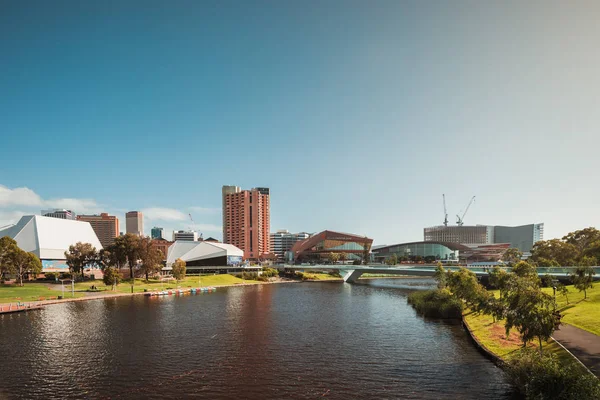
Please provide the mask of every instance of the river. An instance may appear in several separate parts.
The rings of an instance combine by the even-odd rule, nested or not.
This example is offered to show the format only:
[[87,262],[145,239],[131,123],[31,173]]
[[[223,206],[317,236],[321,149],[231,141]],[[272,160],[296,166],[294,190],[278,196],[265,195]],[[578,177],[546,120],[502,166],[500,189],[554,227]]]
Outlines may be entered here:
[[56,304],[39,311],[0,316],[0,399],[61,399],[65,398],[162,399],[200,398],[221,399],[397,399],[511,399],[511,390],[500,370],[478,352],[460,325],[421,319],[406,302],[407,293],[431,285],[430,279],[376,279],[352,285],[335,282],[313,282],[221,288],[216,293],[152,298],[141,296]]

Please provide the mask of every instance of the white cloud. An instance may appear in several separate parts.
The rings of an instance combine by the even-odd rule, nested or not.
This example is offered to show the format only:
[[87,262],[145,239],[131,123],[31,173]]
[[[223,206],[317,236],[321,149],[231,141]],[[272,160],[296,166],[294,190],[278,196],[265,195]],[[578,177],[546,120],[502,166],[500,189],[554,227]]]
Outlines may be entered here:
[[44,206],[50,208],[62,208],[70,210],[78,214],[97,213],[101,211],[101,207],[97,204],[95,200],[90,199],[61,198],[63,199],[53,199],[44,201]]
[[39,195],[30,189],[25,187],[10,189],[5,186],[0,185],[0,207],[17,206],[42,206],[43,202]]
[[20,219],[24,215],[30,215],[33,213],[17,210],[0,210],[0,229],[8,225],[16,224]]
[[147,208],[141,210],[145,218],[151,220],[174,221],[183,221],[189,218],[187,215],[180,211],[175,209],[158,207],[153,207]]

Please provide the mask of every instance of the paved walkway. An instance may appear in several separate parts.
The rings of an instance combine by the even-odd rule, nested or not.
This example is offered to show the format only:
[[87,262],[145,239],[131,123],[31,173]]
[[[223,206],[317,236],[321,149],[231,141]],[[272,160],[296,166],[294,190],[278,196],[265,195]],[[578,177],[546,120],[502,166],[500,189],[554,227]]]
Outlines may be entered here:
[[597,376],[600,377],[600,336],[590,333],[586,331],[570,325],[561,325],[560,330],[555,331],[553,335],[554,339],[559,342],[572,353],[589,369]]

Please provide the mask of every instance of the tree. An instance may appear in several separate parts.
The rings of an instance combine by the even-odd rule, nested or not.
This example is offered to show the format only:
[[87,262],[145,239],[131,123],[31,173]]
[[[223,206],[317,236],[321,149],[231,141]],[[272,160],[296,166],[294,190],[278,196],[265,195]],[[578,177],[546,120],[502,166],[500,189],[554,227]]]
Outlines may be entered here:
[[505,252],[502,257],[502,261],[503,261],[511,265],[518,263],[522,259],[523,253],[517,248],[510,248],[505,251]]
[[342,262],[342,264],[345,264],[345,260],[346,261],[348,257],[347,253],[343,252],[339,254],[340,258],[340,259]]
[[600,240],[600,231],[593,227],[589,227],[584,229],[575,231],[568,234],[562,238],[562,240],[577,247],[581,255],[595,242]]
[[23,276],[30,273],[35,274],[41,273],[42,269],[42,265],[40,260],[37,256],[32,253],[25,252],[25,251],[17,248],[17,250],[12,252],[9,262],[12,264],[14,272],[17,276],[20,286],[23,286]]
[[186,262],[178,258],[172,266],[172,272],[175,279],[180,280],[184,279],[186,274]]
[[368,241],[367,243],[367,237],[365,237],[365,241],[363,245],[363,253],[362,257],[363,261],[363,264],[366,265],[369,263],[370,259],[370,249],[371,245]]
[[447,283],[447,275],[442,263],[438,261],[435,271],[434,275],[434,279],[437,281],[437,285],[439,289],[443,289],[446,287]]
[[111,248],[114,253],[117,260],[126,262],[129,268],[131,288],[131,293],[135,292],[134,291],[135,278],[134,271],[134,267],[138,264],[140,252],[140,237],[134,234],[128,233],[127,234],[120,236],[115,239],[114,246]]
[[499,266],[495,266],[490,270],[488,272],[489,284],[491,287],[499,290],[501,297],[506,288],[509,278],[509,274],[504,269],[497,267]]
[[390,257],[385,260],[386,264],[389,265],[396,265],[398,262],[398,258],[396,254],[392,254]]
[[573,244],[565,242],[559,239],[553,239],[549,240],[536,242],[532,248],[531,252],[532,254],[531,259],[536,262],[540,259],[553,260],[557,262],[560,266],[565,266],[574,265],[579,255],[579,249]]
[[459,271],[453,272],[448,272],[447,277],[447,285],[449,289],[453,294],[455,296],[465,301],[469,307],[476,307],[479,302],[479,297],[485,289],[478,282],[475,274],[471,271],[463,267]]
[[119,284],[120,280],[120,274],[117,268],[113,267],[108,267],[103,270],[103,281],[106,286],[111,286],[111,290],[115,291],[115,287]]
[[340,257],[339,253],[332,252],[328,254],[329,261],[333,264],[336,264],[338,261]]
[[563,284],[559,282],[556,285],[556,291],[561,295],[565,297],[567,304],[569,304],[568,293],[569,295],[569,289]]
[[503,299],[506,306],[506,313],[505,326],[507,336],[512,328],[516,328],[521,335],[524,346],[530,341],[537,337],[539,341],[540,353],[543,351],[542,342],[549,339],[555,328],[555,318],[553,312],[553,297],[540,290],[536,282],[524,277],[513,275],[510,282],[510,287]]
[[17,245],[17,242],[13,239],[7,236],[3,236],[5,237],[0,238],[0,279],[6,274],[11,274],[15,272],[14,267],[11,261],[14,252],[20,250]]
[[84,270],[87,265],[95,263],[99,257],[95,247],[88,243],[78,242],[74,245],[69,246],[69,250],[65,252],[66,262],[71,273],[76,274],[81,273],[82,279],[84,274]]
[[539,278],[536,267],[531,264],[525,261],[520,261],[512,267],[512,271],[516,276],[533,280],[539,284]]
[[152,240],[148,237],[140,239],[139,248],[140,268],[143,274],[145,274],[146,280],[147,282],[149,279],[149,275],[154,274],[162,270],[163,253],[152,245]]
[[579,266],[571,275],[571,279],[574,285],[574,287],[580,291],[584,291],[584,299],[587,299],[587,289],[593,287],[593,275],[595,275],[594,269],[590,266]]

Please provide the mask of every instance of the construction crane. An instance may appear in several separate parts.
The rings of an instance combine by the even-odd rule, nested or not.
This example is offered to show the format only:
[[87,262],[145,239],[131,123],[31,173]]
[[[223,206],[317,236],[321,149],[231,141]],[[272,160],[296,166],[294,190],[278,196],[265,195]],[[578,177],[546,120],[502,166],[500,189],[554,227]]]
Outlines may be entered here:
[[446,205],[445,198],[445,194],[443,194],[443,198],[444,212],[445,217],[444,222],[444,226],[447,226],[448,224],[448,215]]
[[[192,231],[195,231],[195,223],[192,217],[191,213],[188,214],[192,224],[190,227],[191,232]],[[199,240],[201,240],[203,239],[202,234],[201,232],[199,235]]]
[[462,216],[456,215],[457,217],[457,225],[459,226],[463,226],[464,222],[464,218],[468,211],[471,205],[474,201],[476,196],[473,196],[467,206]]

